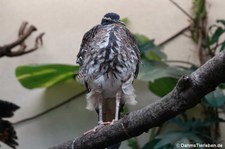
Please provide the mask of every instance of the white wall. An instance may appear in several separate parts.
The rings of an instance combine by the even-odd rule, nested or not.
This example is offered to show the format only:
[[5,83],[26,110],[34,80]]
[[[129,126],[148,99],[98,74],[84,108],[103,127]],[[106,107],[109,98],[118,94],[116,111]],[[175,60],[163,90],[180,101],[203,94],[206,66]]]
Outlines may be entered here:
[[[111,11],[119,13],[122,17],[128,17],[131,21],[129,27],[132,32],[144,34],[151,38],[156,38],[156,43],[160,43],[188,25],[188,18],[169,1],[161,0],[125,0],[121,1],[109,0],[101,0],[97,1],[89,0],[42,0],[38,1],[34,0],[0,0],[0,46],[16,39],[18,29],[22,21],[26,21],[38,27],[38,31],[31,36],[27,43],[31,46],[36,35],[41,32],[46,32],[44,38],[44,46],[37,51],[21,57],[13,58],[9,58],[5,57],[0,59],[0,98],[11,101],[22,107],[17,111],[15,116],[12,120],[14,122],[41,112],[54,106],[79,92],[79,89],[74,87],[73,82],[69,82],[65,85],[58,85],[49,89],[43,89],[29,90],[22,87],[15,78],[15,67],[35,63],[58,63],[75,64],[76,57],[82,37],[87,30],[99,23],[104,14]],[[97,124],[97,118],[96,113],[85,110],[85,97],[83,96],[74,100],[62,107],[36,119],[16,126],[19,139],[19,149],[35,149],[46,148],[60,143],[64,141],[80,135]],[[164,48],[169,55],[169,59],[177,59],[193,61],[198,63],[195,48],[191,40],[184,36],[181,36],[168,44]],[[156,97],[147,91],[147,84],[136,81],[135,86],[137,93],[139,104],[131,109],[137,109],[142,107],[156,99]],[[214,21],[214,18],[223,18],[225,1],[221,0],[210,1],[210,12],[209,21]],[[191,1],[183,0],[176,1],[188,12],[191,10]],[[141,136],[140,140],[143,144],[145,137]],[[126,141],[121,148],[126,149]],[[3,145],[3,148],[9,148]]]

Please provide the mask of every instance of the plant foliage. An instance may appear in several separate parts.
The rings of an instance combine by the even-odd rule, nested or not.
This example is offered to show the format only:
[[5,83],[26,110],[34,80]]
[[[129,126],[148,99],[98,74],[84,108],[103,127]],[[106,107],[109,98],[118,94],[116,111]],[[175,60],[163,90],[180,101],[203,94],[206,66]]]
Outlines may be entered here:
[[79,67],[77,66],[61,64],[44,64],[42,65],[33,65],[21,66],[17,67],[16,72],[16,76],[20,83],[25,87],[29,89],[40,88],[45,88],[50,87],[61,82],[63,82],[73,78],[74,74],[76,74],[79,69]]

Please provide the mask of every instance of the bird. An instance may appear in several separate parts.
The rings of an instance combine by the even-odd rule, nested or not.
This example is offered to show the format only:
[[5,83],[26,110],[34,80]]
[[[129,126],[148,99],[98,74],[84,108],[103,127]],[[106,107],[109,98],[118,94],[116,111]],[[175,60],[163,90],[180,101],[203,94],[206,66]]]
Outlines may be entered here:
[[77,75],[77,80],[86,86],[88,92],[86,97],[88,110],[96,110],[98,117],[98,125],[112,124],[120,119],[124,104],[129,104],[134,105],[137,103],[136,96],[134,92],[133,81],[137,78],[139,70],[140,56],[140,52],[137,43],[133,34],[127,29],[125,24],[120,20],[120,17],[117,13],[111,12],[104,14],[100,24],[96,25],[84,34],[77,57],[76,63],[80,66],[79,71]]
[[6,144],[14,149],[15,149],[18,144],[16,140],[17,138],[17,136],[13,126],[12,123],[2,118],[8,118],[13,116],[15,111],[20,107],[15,104],[7,101],[1,100],[0,101],[0,141],[4,142]]

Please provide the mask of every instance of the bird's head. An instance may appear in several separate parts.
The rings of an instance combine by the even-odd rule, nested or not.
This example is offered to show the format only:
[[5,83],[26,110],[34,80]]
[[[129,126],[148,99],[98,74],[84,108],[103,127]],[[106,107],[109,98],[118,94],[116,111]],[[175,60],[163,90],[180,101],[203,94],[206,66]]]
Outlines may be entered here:
[[106,14],[105,14],[102,19],[101,24],[103,25],[107,25],[115,23],[118,23],[125,24],[120,21],[120,16],[118,14],[111,12]]

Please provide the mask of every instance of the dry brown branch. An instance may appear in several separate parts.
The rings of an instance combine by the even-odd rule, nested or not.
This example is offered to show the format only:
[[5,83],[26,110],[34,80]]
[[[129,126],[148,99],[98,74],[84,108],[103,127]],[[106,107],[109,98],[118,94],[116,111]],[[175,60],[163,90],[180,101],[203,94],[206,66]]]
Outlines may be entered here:
[[[32,25],[27,28],[28,22],[23,22],[20,27],[18,33],[18,39],[15,41],[11,43],[4,45],[5,46],[0,46],[0,57],[6,56],[11,57],[20,56],[34,51],[38,49],[40,44],[41,46],[43,43],[42,36],[43,38],[44,33],[39,34],[36,38],[35,40],[34,47],[30,48],[31,49],[26,49],[27,47],[26,43],[25,45],[25,40],[35,31],[38,29],[36,27]],[[20,47],[16,50],[13,50],[13,49],[18,46]]]

